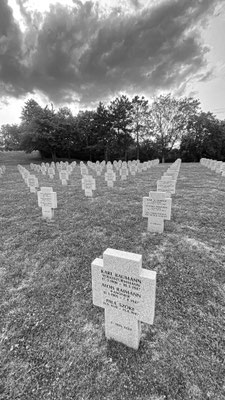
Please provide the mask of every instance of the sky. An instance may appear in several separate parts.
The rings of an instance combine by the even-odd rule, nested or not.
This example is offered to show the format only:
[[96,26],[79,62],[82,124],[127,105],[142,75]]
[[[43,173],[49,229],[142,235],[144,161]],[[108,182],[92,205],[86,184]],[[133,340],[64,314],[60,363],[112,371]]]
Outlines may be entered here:
[[75,115],[80,110],[96,108],[100,100],[106,104],[115,97],[124,94],[128,96],[143,95],[151,101],[154,96],[170,93],[177,97],[193,97],[200,100],[202,111],[211,111],[218,119],[225,120],[225,0],[219,0],[57,0],[0,0],[0,125],[19,123],[22,108],[27,100],[33,98],[43,107],[52,103],[56,109],[67,105]]

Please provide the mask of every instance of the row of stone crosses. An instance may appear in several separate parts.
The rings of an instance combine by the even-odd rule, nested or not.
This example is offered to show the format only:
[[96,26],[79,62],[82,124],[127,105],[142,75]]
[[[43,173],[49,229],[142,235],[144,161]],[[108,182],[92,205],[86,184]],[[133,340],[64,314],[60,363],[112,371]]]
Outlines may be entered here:
[[[164,220],[170,220],[172,203],[171,195],[175,194],[176,184],[181,162],[179,158],[175,163],[174,162],[157,182],[157,191],[150,191],[149,196],[143,198],[143,217],[148,217],[148,231],[162,233],[164,230]],[[25,167],[18,165],[18,169],[31,192],[37,192],[38,204],[42,209],[42,218],[49,220],[53,220],[54,216],[54,211],[57,207],[57,193],[53,191],[53,187],[42,187],[37,191],[38,185],[38,179],[35,175],[30,173]],[[159,159],[141,164],[140,162],[121,163],[117,162],[111,163],[89,163],[88,166],[99,173],[106,167],[105,179],[112,183],[115,179],[116,174],[113,169],[113,166],[118,169],[121,177],[127,177],[129,168],[134,175],[138,171],[145,170],[153,166],[158,165]],[[58,171],[62,184],[67,184],[67,180],[76,165],[76,161],[71,164],[62,162],[54,165],[41,163],[43,165],[31,164],[31,169],[46,175],[55,175],[55,167]],[[96,187],[95,179],[89,174],[87,166],[81,162],[80,167],[82,178],[82,188],[85,192],[85,196],[92,196],[92,192]]]
[[[101,176],[102,171],[106,168],[105,179],[108,187],[113,187],[113,185],[116,180],[116,174],[113,168],[117,171],[122,180],[126,180],[129,174],[135,176],[137,172],[145,171],[149,168],[158,164],[160,160],[156,159],[151,161],[145,162],[143,164],[138,161],[128,161],[128,163],[120,161],[108,162],[106,165],[105,161],[93,163],[89,161],[86,166],[81,160],[79,165],[82,178],[82,188],[85,192],[86,196],[92,197],[93,192],[96,188],[96,181],[89,172],[88,167],[94,171],[97,176]],[[62,185],[67,185],[69,181],[72,183],[72,179],[71,174],[76,166],[76,160],[70,164],[68,162],[46,163],[42,163],[41,165],[35,164],[30,164],[30,168],[38,173],[42,173],[43,175],[47,175],[50,179],[54,178],[57,172]],[[38,179],[35,175],[30,173],[27,169],[19,165],[17,166],[31,192],[36,192],[39,186]]]
[[214,171],[218,174],[219,174],[224,177],[225,177],[225,162],[209,159],[203,158],[202,157],[200,161],[201,165],[202,165]]
[[[156,272],[142,268],[142,255],[109,248],[103,254],[103,258],[96,258],[92,263],[92,290],[93,304],[104,309],[105,321],[105,335],[108,340],[114,340],[136,350],[139,348],[141,337],[141,323],[146,323],[152,325],[154,321],[156,297]],[[143,198],[143,217],[148,217],[148,231],[155,232],[163,232],[164,228],[164,220],[170,220],[171,216],[171,208],[172,202],[171,195],[175,193],[176,182],[179,172],[181,161],[179,158],[174,164],[172,164],[157,183],[157,191],[150,191],[149,196]]]
[[[158,159],[142,163],[138,161],[133,161],[123,162],[120,160],[112,163],[103,161],[101,163],[98,161],[95,163],[88,161],[87,165],[81,161],[79,166],[82,177],[82,187],[85,191],[86,196],[92,197],[93,193],[92,193],[96,188],[96,183],[94,177],[89,173],[88,166],[97,176],[101,176],[102,172],[106,169],[104,176],[108,187],[113,187],[117,177],[116,172],[118,172],[121,180],[126,180],[129,174],[135,176],[137,172],[147,171],[145,170],[156,165],[160,162]],[[52,162],[51,164],[47,163],[43,163],[40,165],[34,164],[30,164],[31,169],[46,175],[51,179],[53,179],[55,175],[57,170],[62,185],[67,185],[69,180],[71,181],[71,174],[76,165],[75,161],[70,164],[68,162],[62,163],[64,162],[56,163]]]

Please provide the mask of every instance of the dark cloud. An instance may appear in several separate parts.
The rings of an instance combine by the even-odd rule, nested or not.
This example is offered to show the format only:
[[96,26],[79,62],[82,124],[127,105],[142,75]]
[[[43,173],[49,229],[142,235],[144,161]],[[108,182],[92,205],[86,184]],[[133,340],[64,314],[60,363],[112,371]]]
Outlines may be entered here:
[[14,20],[11,8],[8,5],[7,0],[1,0],[0,3],[0,89],[2,94],[9,94],[15,96],[22,94],[24,91],[24,76],[22,42],[22,34],[18,25]]
[[185,85],[192,76],[208,76],[206,56],[208,49],[201,40],[200,31],[205,25],[219,3],[219,0],[171,0],[159,2],[150,7],[140,0],[129,0],[133,12],[128,12],[119,6],[104,14],[99,5],[91,1],[82,2],[78,0],[74,0],[74,7],[68,7],[58,4],[51,6],[50,11],[42,16],[38,13],[31,13],[26,6],[26,1],[17,0],[27,26],[26,31],[22,33],[13,18],[12,11],[5,0],[0,0],[0,80],[4,93],[12,92],[16,96],[28,92],[39,90],[49,97],[49,100],[59,103],[77,98],[84,105],[93,104],[123,90],[131,94],[141,93],[149,95],[161,90],[185,89]]

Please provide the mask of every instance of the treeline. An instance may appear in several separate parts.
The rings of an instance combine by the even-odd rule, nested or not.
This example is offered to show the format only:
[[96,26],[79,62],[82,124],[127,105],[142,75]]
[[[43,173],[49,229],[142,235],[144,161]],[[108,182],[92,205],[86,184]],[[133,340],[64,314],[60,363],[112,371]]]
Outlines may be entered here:
[[22,109],[20,125],[11,124],[2,125],[0,132],[0,146],[2,150],[24,150],[29,153],[37,149],[43,158],[50,158],[54,161],[61,158],[88,160],[94,161],[103,159],[108,160],[120,159],[124,160],[133,159],[139,159],[143,161],[150,159],[159,158],[162,162],[167,161],[173,162],[176,158],[180,158],[184,161],[198,161],[203,157],[225,161],[225,121],[218,120],[211,112],[206,113],[201,110],[199,101],[190,97],[186,97],[178,99],[169,94],[158,96],[150,105],[147,98],[136,96],[131,99],[124,95],[118,96],[107,105],[100,102],[96,110],[79,112],[75,117],[69,108],[65,107],[56,110],[51,106],[42,107],[33,99],[28,100]]

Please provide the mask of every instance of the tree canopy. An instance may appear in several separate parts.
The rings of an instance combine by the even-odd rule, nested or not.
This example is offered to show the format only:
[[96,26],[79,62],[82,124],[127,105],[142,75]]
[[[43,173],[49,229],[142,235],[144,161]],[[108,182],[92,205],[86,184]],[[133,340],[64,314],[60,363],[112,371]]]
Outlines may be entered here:
[[167,95],[161,95],[155,99],[149,111],[149,135],[154,138],[163,162],[164,162],[166,156],[179,142],[184,134],[186,133],[189,119],[197,115],[199,108],[199,101],[192,98],[186,98],[176,99],[169,94]]
[[24,150],[29,153],[37,149],[43,157],[53,158],[54,162],[58,158],[76,158],[84,160],[119,159],[127,160],[136,158],[142,160],[159,157],[162,161],[173,161],[173,158],[180,157],[185,161],[197,161],[202,157],[208,157],[216,159],[225,160],[225,121],[218,120],[211,112],[203,112],[200,107],[200,101],[191,97],[175,98],[171,94],[156,96],[151,103],[144,97],[134,96],[131,100],[125,95],[116,96],[108,105],[100,102],[95,110],[87,110],[81,111],[75,116],[67,106],[55,110],[52,104],[41,107],[33,98],[26,101],[21,113],[21,121],[19,125],[11,124],[2,125],[0,132],[0,145],[2,150]]

